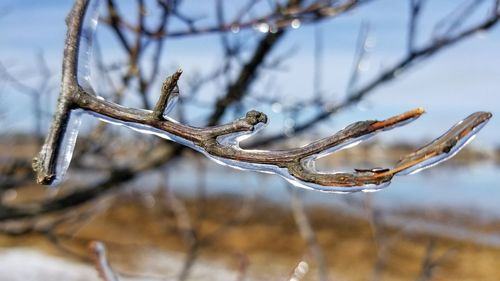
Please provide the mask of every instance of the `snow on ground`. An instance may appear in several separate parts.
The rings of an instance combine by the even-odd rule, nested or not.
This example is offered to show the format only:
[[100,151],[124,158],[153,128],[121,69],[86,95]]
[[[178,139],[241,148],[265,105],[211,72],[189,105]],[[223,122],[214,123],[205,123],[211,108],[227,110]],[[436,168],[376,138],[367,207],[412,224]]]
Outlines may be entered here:
[[99,280],[96,271],[91,266],[68,261],[64,259],[45,255],[41,252],[27,248],[14,248],[10,249],[4,249],[0,250],[0,280],[5,281],[42,281],[55,280],[78,281]]
[[[83,281],[100,280],[96,271],[91,265],[77,262],[58,257],[50,256],[34,249],[28,248],[4,248],[0,250],[0,281],[51,281],[55,280],[74,281]],[[144,270],[143,273],[145,277],[121,277],[120,281],[141,281],[164,280],[174,280],[182,265],[183,260],[181,255],[152,252],[141,264]],[[236,280],[236,273],[226,268],[221,264],[205,261],[200,261],[194,266],[190,280]]]

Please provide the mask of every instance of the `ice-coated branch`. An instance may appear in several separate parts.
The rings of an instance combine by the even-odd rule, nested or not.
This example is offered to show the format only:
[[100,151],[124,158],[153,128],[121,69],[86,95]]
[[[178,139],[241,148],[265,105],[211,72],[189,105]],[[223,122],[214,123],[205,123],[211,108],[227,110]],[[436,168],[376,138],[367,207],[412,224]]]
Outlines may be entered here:
[[189,147],[204,154],[218,163],[240,169],[277,174],[299,187],[327,192],[350,192],[376,190],[386,185],[397,174],[413,173],[434,165],[452,156],[472,138],[491,116],[490,112],[476,112],[456,125],[448,132],[425,147],[405,157],[392,169],[382,169],[356,170],[351,173],[323,173],[315,170],[315,160],[345,148],[355,145],[379,132],[389,130],[414,120],[423,114],[424,109],[418,108],[381,121],[373,120],[356,122],[330,136],[298,148],[284,150],[266,151],[241,149],[239,142],[255,133],[267,123],[267,116],[263,113],[251,110],[243,117],[227,124],[200,128],[183,125],[165,115],[174,103],[174,95],[179,93],[177,83],[181,74],[180,70],[165,80],[160,97],[153,111],[124,107],[88,92],[78,84],[76,68],[78,62],[79,34],[88,0],[77,0],[68,19],[68,31],[64,56],[62,89],[51,129],[39,155],[34,161],[34,168],[37,174],[37,181],[42,184],[56,184],[63,176],[71,157],[77,130],[68,126],[70,117],[83,112],[115,125],[121,125],[142,133],[155,135]]
[[54,115],[52,124],[41,151],[33,161],[33,168],[37,175],[37,182],[44,184],[50,184],[55,180],[56,170],[56,160],[62,149],[61,145],[70,119],[70,114],[74,94],[79,91],[79,87],[77,79],[78,54],[80,43],[81,28],[86,9],[88,5],[89,1],[83,0],[76,1],[66,21],[68,27],[64,49],[63,68],[62,72],[61,91],[58,100],[58,104]]

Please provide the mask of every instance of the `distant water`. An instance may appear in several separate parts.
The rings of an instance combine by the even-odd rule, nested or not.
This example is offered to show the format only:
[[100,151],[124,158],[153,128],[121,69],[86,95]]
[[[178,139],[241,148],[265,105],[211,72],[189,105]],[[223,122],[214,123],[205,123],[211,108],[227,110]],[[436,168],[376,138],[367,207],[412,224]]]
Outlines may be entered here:
[[[411,176],[396,176],[389,186],[375,193],[371,193],[374,205],[383,209],[414,209],[425,208],[442,209],[460,212],[472,212],[482,218],[500,218],[500,167],[492,163],[487,164],[468,166],[440,166]],[[197,174],[197,165],[188,161],[181,161],[168,168],[167,181],[175,190],[185,195],[193,195],[200,184],[205,186],[208,195],[227,194],[242,195],[255,193],[260,196],[280,204],[289,204],[289,193],[286,182],[278,176],[236,170],[223,167],[204,161],[204,172]],[[301,195],[306,204],[328,206],[342,203],[351,199],[362,199],[363,193],[358,193],[345,195],[339,194],[329,194],[306,190],[302,190]]]

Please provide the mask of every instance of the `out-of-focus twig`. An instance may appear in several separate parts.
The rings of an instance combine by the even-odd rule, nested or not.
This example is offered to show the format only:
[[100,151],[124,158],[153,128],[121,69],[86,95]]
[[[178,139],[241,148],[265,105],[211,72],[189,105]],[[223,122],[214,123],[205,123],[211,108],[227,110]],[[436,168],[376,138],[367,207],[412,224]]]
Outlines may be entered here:
[[417,38],[417,36],[418,24],[421,12],[422,7],[425,0],[410,0],[410,19],[408,29],[408,37],[407,50],[410,55],[413,51],[414,53],[415,46],[415,42]]
[[435,253],[436,243],[433,239],[430,239],[427,244],[424,256],[423,255],[422,260],[420,272],[415,281],[430,281],[432,278],[437,267],[443,263],[450,255],[454,253],[453,248],[449,249],[440,255],[436,257]]
[[97,270],[102,281],[118,281],[120,280],[117,274],[113,270],[108,261],[106,255],[106,250],[105,246],[102,242],[98,241],[93,241],[89,243],[89,250],[92,257],[94,261],[94,264]]
[[37,60],[38,72],[40,76],[39,82],[34,87],[26,84],[8,71],[7,67],[0,63],[0,79],[7,81],[9,85],[10,85],[20,93],[27,95],[32,99],[33,123],[35,136],[36,136],[40,146],[42,142],[42,130],[46,115],[50,115],[44,108],[42,101],[47,93],[51,90],[50,83],[52,74],[42,53],[40,52],[37,56]]
[[318,269],[318,279],[316,280],[323,281],[328,280],[328,268],[326,258],[323,252],[322,248],[317,239],[315,232],[310,223],[302,202],[301,201],[298,190],[294,188],[290,188],[291,198],[291,207],[294,219],[297,227],[302,238],[306,243],[313,256]]
[[[183,16],[178,9],[174,9],[172,12],[178,19],[184,22],[188,26],[187,30],[159,31],[144,31],[145,35],[155,38],[159,38],[165,36],[172,38],[189,36],[201,34],[215,33],[233,31],[239,31],[247,28],[251,28],[258,24],[267,24],[279,30],[289,27],[293,20],[298,20],[304,23],[313,23],[334,17],[344,13],[369,1],[365,0],[349,0],[338,2],[334,2],[321,0],[317,0],[304,6],[292,5],[294,6],[283,6],[270,12],[266,15],[252,18],[246,21],[240,21],[241,15],[240,13],[234,20],[224,23],[206,27],[196,27],[193,20]],[[110,16],[109,18],[102,18],[103,21],[113,26],[119,26],[134,32],[140,32],[137,27],[123,20],[117,21],[115,17]]]

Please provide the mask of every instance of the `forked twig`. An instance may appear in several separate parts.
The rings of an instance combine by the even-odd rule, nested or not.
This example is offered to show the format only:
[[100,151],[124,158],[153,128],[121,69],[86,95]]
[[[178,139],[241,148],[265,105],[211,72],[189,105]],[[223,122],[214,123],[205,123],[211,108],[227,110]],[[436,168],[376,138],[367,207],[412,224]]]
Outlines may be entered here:
[[[106,122],[122,125],[143,133],[153,134],[176,142],[192,148],[203,153],[217,162],[236,168],[278,174],[296,186],[327,192],[350,192],[379,189],[389,182],[395,174],[412,173],[429,167],[449,158],[474,136],[490,117],[492,113],[478,112],[473,114],[432,143],[405,158],[392,169],[358,170],[352,173],[320,173],[314,168],[315,160],[319,158],[356,144],[382,131],[388,130],[407,123],[419,117],[424,111],[421,107],[381,121],[372,120],[356,122],[333,135],[298,148],[272,151],[244,150],[238,145],[241,140],[250,136],[267,123],[267,116],[261,112],[249,111],[245,117],[223,125],[201,128],[183,125],[165,115],[173,104],[172,94],[176,93],[177,83],[182,71],[177,72],[166,80],[160,97],[153,111],[123,107],[86,91],[78,84],[77,70],[80,31],[88,0],[77,0],[69,17],[63,65],[62,88],[52,126],[40,153],[34,160],[33,166],[37,176],[37,181],[42,184],[51,184],[61,179],[65,169],[57,161],[68,161],[73,147],[63,147],[63,142],[71,115],[81,111],[97,117]],[[62,150],[70,150],[69,155],[62,154]]]

